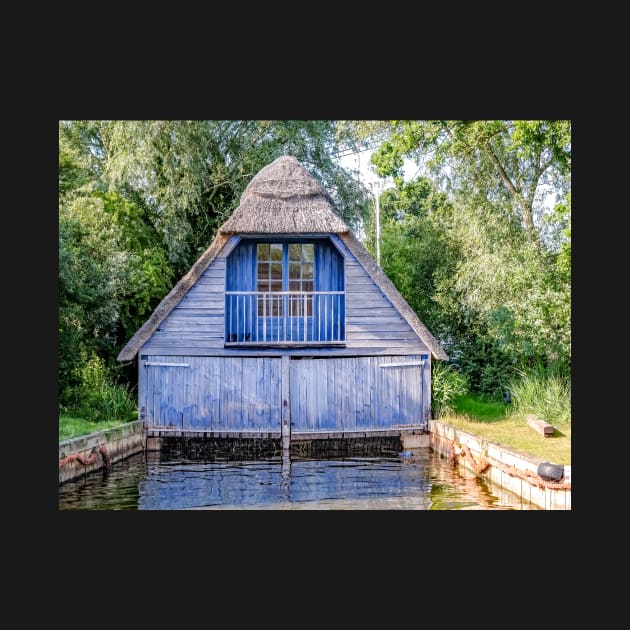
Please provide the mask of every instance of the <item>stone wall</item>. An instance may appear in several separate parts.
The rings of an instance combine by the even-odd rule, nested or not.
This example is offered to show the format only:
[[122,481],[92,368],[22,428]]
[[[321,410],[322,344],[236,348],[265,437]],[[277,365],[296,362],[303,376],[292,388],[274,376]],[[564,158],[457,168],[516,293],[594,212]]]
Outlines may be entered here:
[[141,419],[115,427],[96,432],[76,438],[59,442],[59,484],[72,480],[109,465],[145,449],[145,438],[144,423]]

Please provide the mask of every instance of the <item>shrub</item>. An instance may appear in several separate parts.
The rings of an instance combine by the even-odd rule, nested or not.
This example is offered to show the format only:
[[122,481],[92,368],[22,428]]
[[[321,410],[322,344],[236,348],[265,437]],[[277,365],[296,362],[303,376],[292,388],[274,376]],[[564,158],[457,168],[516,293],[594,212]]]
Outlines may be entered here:
[[71,411],[88,421],[95,422],[113,421],[117,420],[123,422],[133,419],[136,412],[136,404],[132,389],[127,385],[117,384],[108,370],[104,360],[96,355],[88,357],[84,356],[76,370],[76,377],[78,384],[65,392],[64,399],[68,401],[61,411]]
[[436,363],[432,363],[432,411],[434,417],[439,417],[454,412],[454,403],[455,399],[468,393],[468,380],[466,376],[455,368],[452,364]]
[[548,374],[541,367],[527,372],[518,370],[519,378],[512,381],[509,385],[512,398],[512,405],[511,414],[523,417],[527,414],[533,414],[556,426],[569,426],[571,422],[571,387],[569,377],[558,374]]

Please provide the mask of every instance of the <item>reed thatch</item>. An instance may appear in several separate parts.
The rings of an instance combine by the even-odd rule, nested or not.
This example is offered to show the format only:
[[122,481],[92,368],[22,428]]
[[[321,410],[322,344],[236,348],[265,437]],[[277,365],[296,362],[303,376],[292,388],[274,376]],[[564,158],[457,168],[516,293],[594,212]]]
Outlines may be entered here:
[[220,233],[282,234],[293,233],[340,233],[349,231],[348,226],[334,213],[332,200],[313,176],[292,156],[281,156],[265,167],[253,178],[241,196],[240,204],[231,216],[219,229]]
[[261,170],[251,181],[241,196],[240,203],[231,216],[219,229],[213,242],[188,272],[160,303],[150,317],[128,342],[117,357],[117,361],[129,361],[134,359],[138,351],[204,272],[221,250],[232,234],[312,234],[316,233],[337,234],[364,267],[370,276],[428,347],[436,359],[449,359],[438,342],[423,324],[389,279],[375,262],[365,248],[350,232],[348,227],[335,212],[332,200],[313,176],[293,156],[281,156]]
[[350,232],[338,235],[365,269],[375,283],[392,303],[430,350],[435,359],[448,360],[448,356],[440,344],[421,321],[392,282],[374,260],[362,244]]
[[218,233],[210,246],[196,262],[187,274],[181,278],[173,288],[160,303],[149,318],[138,330],[120,352],[117,358],[118,362],[133,360],[139,350],[163,321],[177,305],[211,263],[229,239],[227,235]]

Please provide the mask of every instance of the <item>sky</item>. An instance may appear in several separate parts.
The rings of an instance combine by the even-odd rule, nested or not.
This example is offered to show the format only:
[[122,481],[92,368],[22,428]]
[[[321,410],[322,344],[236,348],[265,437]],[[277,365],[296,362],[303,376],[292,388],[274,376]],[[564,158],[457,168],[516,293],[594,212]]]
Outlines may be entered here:
[[[353,170],[359,170],[359,177],[361,182],[368,185],[372,183],[378,184],[381,190],[394,186],[392,178],[379,179],[375,173],[371,170],[369,161],[373,151],[371,150],[364,150],[364,151],[347,155],[340,159],[341,166]],[[404,179],[408,181],[414,178],[418,172],[418,166],[409,160],[405,159],[404,164]]]
[[[358,153],[353,153],[341,158],[340,163],[346,168],[353,170],[358,169],[361,182],[368,185],[371,183],[377,184],[381,192],[386,189],[394,186],[392,178],[379,179],[375,173],[371,170],[369,161],[373,151],[368,149]],[[403,173],[405,181],[409,181],[417,177],[420,168],[412,161],[405,158]],[[556,203],[554,191],[547,187],[540,187],[544,197],[543,204],[547,212],[552,210]]]

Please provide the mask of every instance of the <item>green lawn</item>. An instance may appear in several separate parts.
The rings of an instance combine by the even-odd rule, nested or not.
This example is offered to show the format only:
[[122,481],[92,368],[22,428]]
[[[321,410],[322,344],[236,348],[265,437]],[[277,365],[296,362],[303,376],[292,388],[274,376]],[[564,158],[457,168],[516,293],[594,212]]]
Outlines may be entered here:
[[59,416],[59,442],[63,441],[95,432],[118,426],[125,423],[120,421],[90,422],[79,418],[68,416]]
[[[440,421],[492,442],[541,460],[545,460],[558,464],[571,465],[571,425],[556,427],[554,434],[549,437],[544,437],[528,426],[524,418],[506,415],[507,407],[502,403],[466,394],[455,401],[455,413],[439,417]],[[123,424],[117,421],[96,423],[69,416],[59,416],[59,442]]]
[[556,427],[552,436],[544,437],[527,425],[525,418],[517,416],[507,416],[507,405],[468,395],[456,400],[454,413],[440,417],[439,421],[477,436],[486,440],[540,460],[546,460],[556,464],[571,465],[571,425]]

